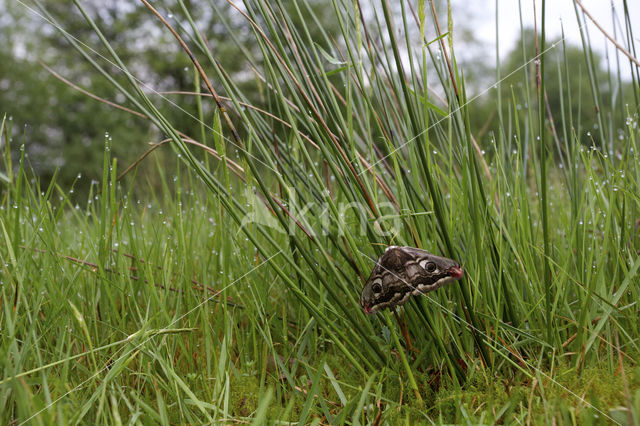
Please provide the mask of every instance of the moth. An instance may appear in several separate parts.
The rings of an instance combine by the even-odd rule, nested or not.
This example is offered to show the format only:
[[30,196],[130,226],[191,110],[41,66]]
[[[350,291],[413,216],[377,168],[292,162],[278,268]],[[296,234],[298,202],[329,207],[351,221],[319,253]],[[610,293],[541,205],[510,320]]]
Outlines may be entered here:
[[360,303],[366,313],[374,313],[379,310],[405,304],[411,296],[425,294],[446,284],[460,279],[464,274],[463,270],[457,262],[448,258],[436,256],[424,250],[411,247],[389,246],[377,261],[375,266],[362,291]]

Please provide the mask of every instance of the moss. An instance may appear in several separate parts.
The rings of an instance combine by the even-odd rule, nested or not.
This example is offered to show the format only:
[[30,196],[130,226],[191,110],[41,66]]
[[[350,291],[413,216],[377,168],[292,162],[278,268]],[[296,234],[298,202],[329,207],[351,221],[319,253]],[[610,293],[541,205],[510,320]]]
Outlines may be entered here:
[[539,379],[530,380],[522,373],[519,381],[508,381],[503,378],[495,377],[491,379],[477,375],[474,381],[466,384],[462,389],[443,387],[437,392],[430,417],[452,423],[464,421],[463,412],[474,417],[474,413],[483,412],[483,421],[511,423],[517,419],[526,419],[530,417],[532,424],[545,424],[557,417],[557,420],[577,419],[583,422],[599,413],[603,417],[612,408],[625,404],[624,388],[619,376],[604,366],[591,366],[578,373],[572,366],[562,365],[555,370],[552,378],[546,373],[538,375]]
[[252,414],[257,408],[259,399],[258,390],[260,388],[258,378],[254,375],[239,375],[235,379],[231,388],[231,410],[234,416],[246,417]]
[[[599,418],[605,419],[615,407],[626,405],[624,386],[617,370],[611,371],[608,363],[586,365],[579,373],[570,362],[558,364],[553,371],[543,371],[531,378],[520,372],[503,375],[498,371],[493,377],[479,367],[461,387],[454,386],[450,379],[433,371],[416,374],[423,403],[414,396],[403,373],[390,370],[380,371],[365,405],[373,409],[364,418],[372,422],[377,412],[377,394],[383,411],[381,420],[389,424],[404,423],[416,424],[425,422],[446,423],[491,423],[506,424],[530,422],[534,424],[567,423],[591,424]],[[276,391],[268,411],[268,419],[293,420],[297,419],[308,397],[291,390],[289,384],[268,375],[266,386],[272,386]],[[233,380],[231,392],[231,409],[234,416],[249,417],[259,405],[259,378],[255,375],[238,373]],[[366,380],[357,370],[348,368],[337,354],[327,354],[326,360],[348,401],[358,399],[358,385],[363,386]],[[342,411],[337,393],[329,380],[324,376],[319,385],[319,394],[334,415]],[[640,367],[627,362],[625,370],[632,398],[637,395],[640,402]],[[297,384],[310,389],[306,370],[298,370]],[[323,415],[319,399],[312,409],[311,415]],[[322,363],[312,366],[311,373],[325,367]]]

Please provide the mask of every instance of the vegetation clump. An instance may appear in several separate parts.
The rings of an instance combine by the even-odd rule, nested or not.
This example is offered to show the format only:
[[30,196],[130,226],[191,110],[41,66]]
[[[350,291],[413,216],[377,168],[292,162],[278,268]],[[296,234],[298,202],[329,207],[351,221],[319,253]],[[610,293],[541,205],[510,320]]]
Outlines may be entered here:
[[[0,116],[0,389],[1,423],[300,423],[368,423],[634,424],[640,421],[639,315],[640,311],[640,173],[639,128],[640,94],[634,22],[626,6],[617,12],[623,41],[600,59],[591,47],[585,15],[577,14],[584,44],[577,47],[526,29],[516,50],[499,66],[484,96],[471,94],[478,81],[468,80],[456,42],[457,14],[440,11],[434,2],[386,2],[372,6],[350,1],[322,2],[174,2],[106,7],[101,2],[77,1],[70,15],[66,3],[33,1],[35,9],[59,32],[44,31],[51,49],[68,49],[55,72],[47,48],[33,54],[57,75],[48,86],[34,61],[21,63],[22,77],[9,72],[0,87],[24,77],[24,84],[0,93],[3,108],[17,108],[20,114]],[[368,316],[359,305],[363,285],[381,254],[389,245],[417,247],[461,263],[462,279],[389,310]],[[46,113],[24,131],[25,117],[44,99],[54,107],[57,124],[48,126]]]

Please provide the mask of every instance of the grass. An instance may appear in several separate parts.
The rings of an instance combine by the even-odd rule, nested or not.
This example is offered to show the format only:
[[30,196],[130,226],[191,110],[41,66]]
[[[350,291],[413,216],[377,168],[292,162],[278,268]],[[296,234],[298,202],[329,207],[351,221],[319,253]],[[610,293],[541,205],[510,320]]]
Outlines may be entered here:
[[[155,180],[147,183],[130,175],[118,181],[123,165],[111,155],[106,135],[103,180],[92,184],[86,207],[75,206],[73,191],[52,184],[42,190],[22,160],[14,164],[11,122],[3,121],[4,161],[0,210],[2,365],[0,404],[4,423],[256,423],[271,422],[330,423],[423,422],[446,423],[632,423],[640,418],[638,329],[640,180],[637,119],[638,104],[630,97],[622,112],[615,94],[606,100],[592,79],[592,94],[572,93],[568,62],[556,70],[567,90],[567,106],[578,97],[601,111],[598,140],[576,132],[569,119],[554,134],[542,102],[546,78],[522,80],[531,86],[521,95],[498,84],[494,94],[514,93],[500,112],[499,127],[482,146],[489,154],[481,154],[470,130],[472,108],[449,36],[436,29],[432,39],[422,34],[435,21],[424,1],[413,11],[403,1],[399,15],[384,1],[371,21],[359,21],[352,2],[332,4],[340,33],[331,35],[312,24],[313,11],[304,3],[252,2],[239,11],[254,31],[259,53],[243,50],[259,76],[271,116],[258,109],[216,62],[187,7],[180,1],[180,26],[163,23],[190,47],[196,70],[215,102],[203,101],[196,112],[211,142],[204,152],[154,106],[163,99],[145,92],[87,13],[85,17],[122,73],[116,76],[104,71],[104,60],[63,32],[68,41],[168,138],[176,159],[176,173],[167,175],[162,164],[154,165]],[[359,292],[377,256],[390,244],[411,245],[460,260],[467,274],[459,283],[413,300],[395,316],[390,311],[367,317],[358,306]],[[425,82],[437,85],[443,99],[434,97]],[[518,113],[520,101],[532,107]],[[601,136],[620,133],[616,141]],[[570,115],[569,107],[553,114]],[[614,117],[626,117],[623,128]]]

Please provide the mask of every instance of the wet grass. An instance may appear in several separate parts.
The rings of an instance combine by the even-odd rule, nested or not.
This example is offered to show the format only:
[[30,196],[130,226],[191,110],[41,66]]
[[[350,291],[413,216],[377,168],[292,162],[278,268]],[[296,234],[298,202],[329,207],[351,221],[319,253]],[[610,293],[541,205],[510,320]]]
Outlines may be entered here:
[[[502,106],[499,127],[478,146],[471,132],[472,98],[468,100],[452,47],[422,34],[428,3],[396,15],[384,3],[371,22],[354,21],[353,3],[334,4],[342,44],[336,47],[321,27],[312,41],[307,31],[313,11],[287,8],[276,2],[254,2],[243,11],[254,30],[261,59],[246,58],[256,66],[276,119],[246,105],[249,97],[219,68],[185,6],[175,36],[188,39],[201,81],[215,80],[229,101],[209,87],[214,103],[198,110],[204,131],[213,138],[206,163],[196,142],[174,127],[153,105],[161,99],[144,91],[87,13],[86,19],[122,72],[117,78],[105,72],[125,97],[169,139],[158,148],[175,151],[175,173],[154,165],[155,182],[143,182],[132,175],[117,180],[124,166],[111,156],[107,135],[102,180],[92,184],[90,197],[78,207],[71,190],[54,185],[42,189],[22,160],[11,163],[12,156],[23,152],[10,139],[10,123],[2,122],[4,146],[0,222],[2,369],[0,400],[3,422],[187,423],[344,422],[529,423],[633,422],[639,418],[638,340],[640,176],[637,103],[630,92],[623,112],[618,98],[603,99],[593,79],[591,104],[599,107],[599,137],[577,133],[569,120],[553,131],[541,100],[546,78],[521,77],[527,89],[518,93],[496,83],[496,104],[502,91],[512,91],[511,105]],[[459,260],[466,271],[462,281],[412,301],[397,312],[366,316],[358,305],[359,292],[378,255],[387,244],[412,245]],[[571,106],[569,62],[558,68]],[[77,41],[63,34],[100,72],[105,70]],[[544,71],[543,61],[524,55],[523,62]],[[425,82],[436,83],[443,97],[434,99]],[[415,38],[398,39],[394,24]],[[521,102],[532,106],[521,112],[516,106]],[[636,79],[624,87],[639,90]]]

